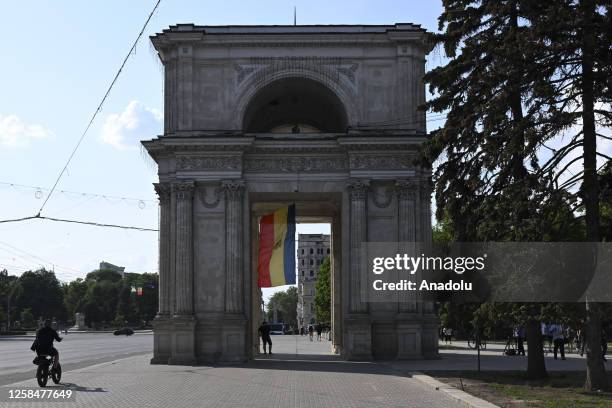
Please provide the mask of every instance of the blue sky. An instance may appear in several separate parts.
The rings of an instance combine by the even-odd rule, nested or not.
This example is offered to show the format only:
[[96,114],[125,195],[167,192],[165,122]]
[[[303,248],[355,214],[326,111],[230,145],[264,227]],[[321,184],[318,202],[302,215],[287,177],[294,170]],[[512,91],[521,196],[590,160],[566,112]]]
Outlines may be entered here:
[[[0,56],[0,182],[50,188],[154,4],[154,0],[114,1],[24,1],[4,2],[0,20]],[[138,141],[151,138],[162,132],[162,68],[147,37],[175,23],[215,24],[292,24],[293,6],[297,6],[298,24],[389,24],[397,22],[416,22],[431,30],[436,30],[441,1],[268,1],[193,1],[163,0],[132,57],[42,215],[107,223],[157,227],[156,199],[151,183],[156,181],[156,167],[140,149]],[[157,233],[130,231],[36,221],[14,224],[0,224],[0,266],[14,275],[39,266],[54,267],[58,277],[65,282],[83,276],[103,260],[123,266],[134,272],[157,271]],[[0,219],[34,215],[44,200],[45,190],[0,184]],[[123,200],[108,196],[137,198],[145,201]],[[59,191],[94,193],[86,196]],[[308,231],[321,230],[315,226]]]

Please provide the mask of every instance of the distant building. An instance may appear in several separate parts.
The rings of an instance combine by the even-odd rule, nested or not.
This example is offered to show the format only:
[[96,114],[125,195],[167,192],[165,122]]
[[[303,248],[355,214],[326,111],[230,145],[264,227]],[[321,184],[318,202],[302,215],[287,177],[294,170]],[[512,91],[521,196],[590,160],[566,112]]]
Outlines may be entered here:
[[330,236],[323,234],[299,234],[298,238],[297,259],[298,281],[298,301],[297,308],[298,324],[305,325],[316,323],[316,317],[314,300],[316,283],[318,270],[325,257],[330,255]]
[[99,269],[102,270],[110,270],[114,271],[118,273],[123,277],[124,277],[125,271],[125,267],[117,266],[107,262],[103,261],[99,263]]

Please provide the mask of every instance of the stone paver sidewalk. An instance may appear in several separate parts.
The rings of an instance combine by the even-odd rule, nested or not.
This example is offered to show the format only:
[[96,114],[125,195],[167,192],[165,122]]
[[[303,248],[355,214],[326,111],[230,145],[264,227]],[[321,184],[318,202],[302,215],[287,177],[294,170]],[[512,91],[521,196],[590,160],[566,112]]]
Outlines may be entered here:
[[[149,364],[150,355],[127,358],[63,373],[64,385],[77,391],[77,403],[53,403],[52,406],[121,408],[158,407],[268,407],[405,407],[449,408],[466,406],[416,379],[401,375],[388,366],[367,362],[324,361],[286,361],[260,359],[243,365],[219,366],[166,366]],[[40,403],[0,403],[0,407],[41,407]],[[32,379],[17,384],[22,387],[36,387],[36,379]]]

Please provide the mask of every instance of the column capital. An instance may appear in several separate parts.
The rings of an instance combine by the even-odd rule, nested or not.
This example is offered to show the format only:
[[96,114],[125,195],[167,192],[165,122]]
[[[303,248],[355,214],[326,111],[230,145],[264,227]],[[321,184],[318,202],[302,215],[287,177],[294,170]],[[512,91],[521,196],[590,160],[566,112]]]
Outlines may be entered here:
[[245,189],[245,185],[244,181],[240,180],[226,180],[222,182],[221,187],[225,192],[227,199],[234,200],[238,200],[242,199]]
[[358,200],[365,200],[368,189],[370,184],[369,180],[359,179],[352,179],[347,183],[347,187],[351,201]]
[[170,199],[172,188],[171,190],[171,185],[168,183],[153,183],[154,187],[159,199],[160,203],[168,203]]
[[408,198],[414,197],[414,193],[418,191],[420,185],[418,180],[403,179],[395,181],[395,191],[397,195],[398,199],[403,200],[410,199]]
[[173,191],[176,195],[176,199],[188,199],[192,198],[195,188],[195,183],[192,181],[184,181],[180,182],[176,182],[172,183],[172,187]]

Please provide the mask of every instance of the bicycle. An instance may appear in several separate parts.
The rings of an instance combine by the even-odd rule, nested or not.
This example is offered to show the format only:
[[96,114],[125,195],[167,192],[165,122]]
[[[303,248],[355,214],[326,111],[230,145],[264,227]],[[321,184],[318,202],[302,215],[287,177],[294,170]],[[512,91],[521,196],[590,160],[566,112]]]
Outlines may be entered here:
[[55,358],[46,354],[39,354],[32,362],[37,365],[37,370],[36,375],[37,381],[40,387],[46,387],[49,377],[52,379],[53,383],[58,384],[60,383],[62,375],[62,371],[60,363],[54,364]]
[[[471,349],[476,349],[477,347],[477,339],[474,337],[470,337],[468,340],[468,347]],[[486,339],[482,338],[480,340],[480,349],[486,349],[487,345]]]

